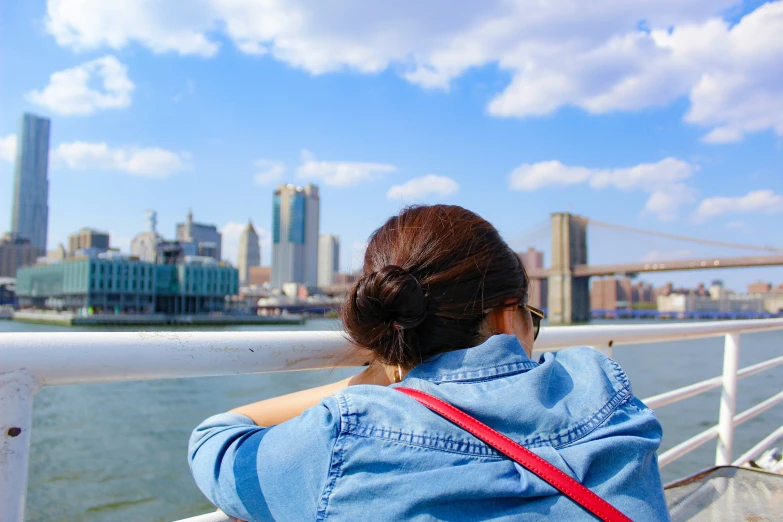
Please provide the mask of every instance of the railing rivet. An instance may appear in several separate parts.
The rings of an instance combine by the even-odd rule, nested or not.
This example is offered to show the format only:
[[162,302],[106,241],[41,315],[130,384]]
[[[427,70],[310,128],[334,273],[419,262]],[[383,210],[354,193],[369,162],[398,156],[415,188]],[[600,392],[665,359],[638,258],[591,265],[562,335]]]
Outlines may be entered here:
[[21,434],[22,430],[21,428],[17,427],[12,427],[7,430],[7,435],[10,437],[15,437]]

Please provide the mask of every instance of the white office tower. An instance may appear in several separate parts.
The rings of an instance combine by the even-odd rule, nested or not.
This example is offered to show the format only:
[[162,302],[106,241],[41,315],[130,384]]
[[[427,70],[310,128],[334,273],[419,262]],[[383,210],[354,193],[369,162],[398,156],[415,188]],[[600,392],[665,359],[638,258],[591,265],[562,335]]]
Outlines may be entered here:
[[331,234],[323,234],[319,237],[318,258],[318,287],[324,287],[334,284],[335,277],[339,270],[339,250],[340,242],[339,237]]
[[146,210],[145,217],[146,224],[145,231],[135,236],[131,243],[131,255],[139,258],[139,260],[154,263],[156,260],[156,245],[164,239],[158,234],[156,229],[157,225],[157,213],[153,210]]
[[283,283],[294,282],[312,286],[317,285],[319,224],[320,200],[317,186],[308,183],[304,188],[289,184],[278,186],[273,195],[273,235],[271,281],[272,288],[282,288]]
[[248,224],[240,236],[237,263],[238,261],[239,280],[241,285],[247,285],[249,278],[249,271],[251,267],[260,266],[261,256],[259,237],[254,228],[251,219]]
[[50,128],[50,120],[26,112],[21,119],[20,131],[17,137],[17,145],[12,208],[12,233],[21,238],[29,240],[39,256],[46,254],[48,222],[48,167]]

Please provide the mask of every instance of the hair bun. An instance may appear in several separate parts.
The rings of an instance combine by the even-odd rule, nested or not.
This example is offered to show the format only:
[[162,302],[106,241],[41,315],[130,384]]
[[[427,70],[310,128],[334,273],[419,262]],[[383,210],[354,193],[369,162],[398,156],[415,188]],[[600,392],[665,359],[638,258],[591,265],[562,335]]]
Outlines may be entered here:
[[403,330],[414,328],[418,326],[427,318],[427,296],[418,279],[408,271],[397,265],[388,265],[378,271],[366,274],[360,279],[356,288],[355,301],[358,313],[366,317],[373,317],[382,322]]

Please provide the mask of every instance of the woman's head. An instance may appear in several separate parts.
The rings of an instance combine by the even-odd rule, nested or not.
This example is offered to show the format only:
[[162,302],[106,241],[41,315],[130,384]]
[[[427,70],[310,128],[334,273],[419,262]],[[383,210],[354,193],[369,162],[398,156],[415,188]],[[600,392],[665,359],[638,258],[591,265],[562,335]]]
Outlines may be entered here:
[[373,351],[383,363],[411,368],[434,354],[475,346],[488,338],[487,311],[527,301],[528,279],[519,257],[511,250],[493,226],[481,217],[459,206],[434,205],[410,207],[390,219],[372,234],[365,255],[363,273],[350,292],[342,311],[342,319],[349,335],[355,343]]

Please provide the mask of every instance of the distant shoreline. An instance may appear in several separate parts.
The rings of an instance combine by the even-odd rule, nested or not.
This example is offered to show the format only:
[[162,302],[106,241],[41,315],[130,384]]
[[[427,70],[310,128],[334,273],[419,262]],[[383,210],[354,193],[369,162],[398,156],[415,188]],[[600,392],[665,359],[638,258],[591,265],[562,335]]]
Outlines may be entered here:
[[36,324],[44,324],[64,326],[161,326],[172,325],[181,326],[185,325],[202,326],[251,325],[302,325],[305,320],[302,315],[273,316],[244,316],[222,315],[176,315],[154,314],[139,315],[117,314],[101,314],[82,316],[70,313],[62,313],[23,311],[13,312],[12,319],[15,321]]

